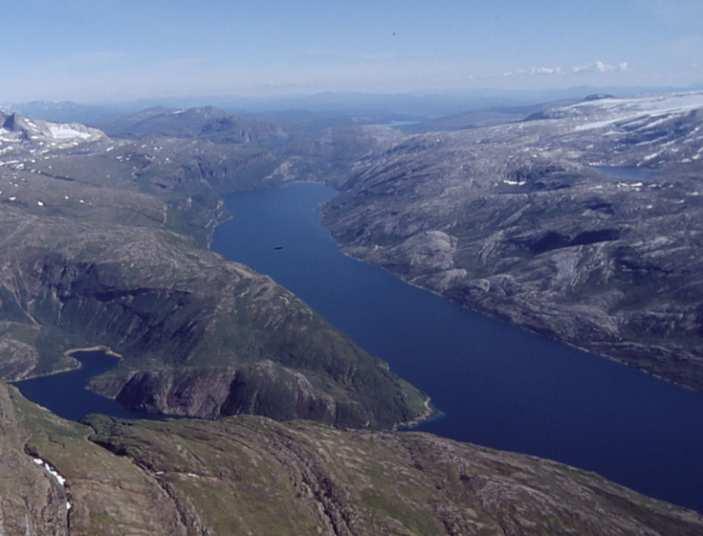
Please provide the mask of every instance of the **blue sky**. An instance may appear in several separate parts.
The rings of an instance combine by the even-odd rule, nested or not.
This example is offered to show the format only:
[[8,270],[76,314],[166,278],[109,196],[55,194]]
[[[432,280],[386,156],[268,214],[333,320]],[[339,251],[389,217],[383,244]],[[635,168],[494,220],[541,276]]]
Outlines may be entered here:
[[3,28],[0,34],[0,101],[36,99],[113,100],[161,96],[254,95],[327,91],[417,92],[480,88],[554,88],[581,85],[685,85],[703,82],[703,0],[621,0],[574,2],[567,0],[462,0],[293,1],[79,0],[23,0],[3,3]]

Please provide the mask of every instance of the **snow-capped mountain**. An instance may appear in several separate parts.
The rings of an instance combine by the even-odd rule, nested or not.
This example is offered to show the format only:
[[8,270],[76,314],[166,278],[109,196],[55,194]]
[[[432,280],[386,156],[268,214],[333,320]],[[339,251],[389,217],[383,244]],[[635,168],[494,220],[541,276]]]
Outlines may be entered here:
[[608,98],[588,99],[571,105],[554,108],[543,113],[546,118],[570,118],[583,121],[582,129],[599,128],[617,122],[631,120],[642,116],[659,117],[685,114],[695,110],[703,108],[703,92],[687,92],[645,97],[626,98],[606,97]]
[[85,143],[94,142],[105,138],[105,134],[99,130],[73,123],[68,124],[56,123],[39,120],[33,120],[14,113],[10,114],[0,113],[0,155],[22,149],[27,149],[23,145],[32,145],[36,148],[45,150],[73,148]]
[[542,137],[549,149],[568,147],[579,152],[587,162],[624,166],[660,167],[665,164],[687,164],[703,159],[703,92],[689,92],[637,98],[609,98],[589,100],[566,106],[551,108],[529,119],[537,119],[550,134]]

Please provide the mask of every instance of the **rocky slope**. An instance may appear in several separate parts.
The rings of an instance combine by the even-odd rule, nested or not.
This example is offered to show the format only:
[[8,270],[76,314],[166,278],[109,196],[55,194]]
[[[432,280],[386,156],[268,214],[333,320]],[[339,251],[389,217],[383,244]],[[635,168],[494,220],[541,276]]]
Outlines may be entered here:
[[[179,174],[179,182],[205,181],[221,193],[244,189],[253,189],[293,180],[316,180],[335,184],[344,179],[358,158],[384,150],[402,138],[402,134],[394,128],[344,118],[302,114],[291,119],[286,114],[267,116],[244,116],[232,114],[214,107],[183,109],[155,108],[118,118],[105,124],[107,133],[122,140],[138,139],[139,143],[127,144],[124,148],[133,163],[149,159],[161,170],[165,159],[169,160],[171,170]],[[149,175],[149,171],[136,170],[138,175]]]
[[93,416],[85,425],[64,421],[21,398],[15,389],[0,385],[0,533],[32,535],[233,535],[244,534],[403,535],[506,535],[582,534],[605,535],[694,535],[703,532],[703,519],[698,514],[648,499],[590,473],[530,457],[499,452],[416,433],[375,433],[344,431],[306,422],[284,424],[259,417],[232,417],[217,421],[121,422]]
[[[92,388],[131,407],[156,412],[206,417],[243,413],[258,413],[281,419],[308,418],[341,425],[387,427],[416,418],[426,411],[422,395],[390,372],[386,364],[367,355],[287,291],[268,279],[202,248],[186,235],[202,240],[221,218],[217,194],[200,194],[193,185],[193,195],[183,183],[158,194],[155,182],[168,180],[168,157],[144,164],[152,175],[132,176],[131,156],[121,153],[131,142],[120,145],[101,134],[77,137],[71,147],[47,145],[31,136],[7,137],[5,158],[0,158],[0,358],[0,377],[11,380],[59,371],[78,364],[63,352],[74,347],[104,345],[125,356],[117,370],[95,381]],[[46,124],[49,131],[69,129]],[[15,118],[15,124],[29,124],[29,120]],[[179,154],[188,154],[187,143]]]
[[339,196],[326,207],[324,221],[350,254],[380,264],[414,283],[436,291],[464,305],[492,313],[598,353],[608,355],[684,385],[703,389],[703,297],[701,229],[703,218],[703,94],[682,94],[638,99],[595,98],[569,106],[552,108],[520,123],[448,133],[437,133],[412,137],[382,155],[361,160]]

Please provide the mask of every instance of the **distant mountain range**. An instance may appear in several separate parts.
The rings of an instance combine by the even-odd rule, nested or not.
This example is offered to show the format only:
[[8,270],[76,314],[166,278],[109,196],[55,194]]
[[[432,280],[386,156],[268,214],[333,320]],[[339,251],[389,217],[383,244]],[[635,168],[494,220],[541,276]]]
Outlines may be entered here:
[[511,90],[481,89],[476,90],[414,93],[410,94],[392,93],[328,92],[255,97],[222,96],[179,98],[156,98],[119,102],[89,104],[66,101],[33,101],[0,105],[0,111],[16,111],[33,118],[61,122],[78,122],[94,125],[122,116],[150,108],[184,109],[211,106],[233,113],[243,114],[285,114],[306,112],[328,117],[352,117],[370,122],[378,122],[398,120],[425,120],[471,112],[535,105],[540,103],[567,100],[579,100],[589,95],[598,93],[619,96],[631,96],[703,89],[702,87],[676,88],[650,87],[592,87],[586,86],[552,90]]

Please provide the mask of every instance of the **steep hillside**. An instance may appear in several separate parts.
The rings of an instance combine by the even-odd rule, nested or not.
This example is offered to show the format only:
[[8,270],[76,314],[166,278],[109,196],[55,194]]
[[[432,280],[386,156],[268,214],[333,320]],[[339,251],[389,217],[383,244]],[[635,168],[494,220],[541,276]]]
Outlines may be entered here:
[[325,208],[324,220],[349,253],[392,270],[411,282],[433,289],[466,306],[506,317],[517,323],[616,358],[687,386],[703,389],[703,283],[701,279],[703,203],[703,95],[695,93],[636,99],[599,98],[549,110],[531,121],[451,133],[436,133],[410,138],[380,156],[362,159],[340,195]]

